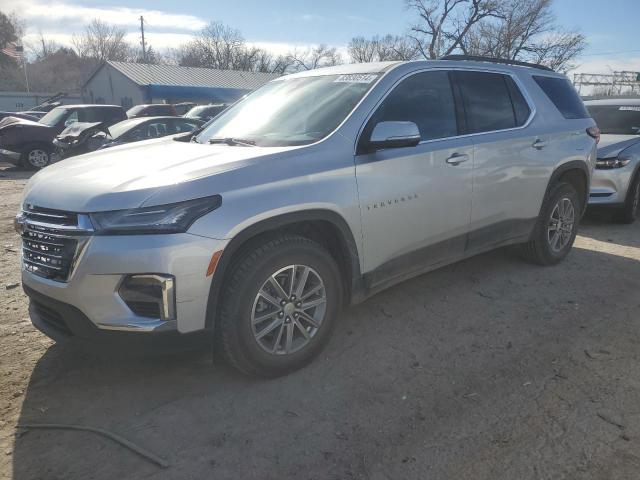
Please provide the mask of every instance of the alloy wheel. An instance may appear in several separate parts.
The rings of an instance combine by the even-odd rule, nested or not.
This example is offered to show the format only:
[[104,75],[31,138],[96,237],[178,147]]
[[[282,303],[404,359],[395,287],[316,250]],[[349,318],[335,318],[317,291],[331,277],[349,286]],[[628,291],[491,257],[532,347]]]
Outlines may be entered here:
[[31,166],[38,168],[42,168],[46,166],[49,162],[49,154],[45,151],[41,149],[34,149],[29,152],[28,157],[28,161]]
[[284,355],[296,352],[308,345],[320,328],[325,316],[327,301],[325,287],[321,277],[313,268],[303,265],[289,265],[270,275],[260,288],[253,303],[251,322],[254,339],[263,350],[271,354]]
[[573,203],[569,197],[561,197],[554,207],[551,214],[548,225],[548,241],[551,248],[554,252],[559,252],[571,241],[575,220],[575,209]]

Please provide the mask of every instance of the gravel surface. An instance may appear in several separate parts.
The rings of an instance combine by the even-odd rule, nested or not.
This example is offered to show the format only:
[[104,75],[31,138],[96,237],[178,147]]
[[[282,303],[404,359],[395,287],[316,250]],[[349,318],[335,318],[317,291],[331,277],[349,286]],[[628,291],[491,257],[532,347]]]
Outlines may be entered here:
[[[0,478],[31,479],[343,479],[627,479],[640,477],[640,222],[632,226],[615,225],[606,217],[586,217],[570,258],[558,267],[542,268],[524,263],[507,248],[467,260],[401,284],[343,313],[334,337],[323,354],[307,368],[283,378],[267,381],[247,379],[204,353],[132,357],[97,355],[70,345],[57,345],[31,327],[21,286],[18,257],[19,239],[11,226],[28,173],[0,167]],[[161,468],[104,437],[83,431],[16,430],[17,423],[75,423],[109,430],[164,458],[171,466]]]

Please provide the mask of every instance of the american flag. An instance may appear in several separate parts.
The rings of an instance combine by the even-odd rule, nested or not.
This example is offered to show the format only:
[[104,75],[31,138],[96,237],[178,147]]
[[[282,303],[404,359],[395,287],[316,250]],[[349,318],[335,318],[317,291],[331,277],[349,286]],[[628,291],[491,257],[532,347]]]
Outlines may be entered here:
[[23,52],[23,46],[19,45],[15,42],[8,42],[6,46],[1,51],[2,53],[7,55],[13,58],[22,58]]

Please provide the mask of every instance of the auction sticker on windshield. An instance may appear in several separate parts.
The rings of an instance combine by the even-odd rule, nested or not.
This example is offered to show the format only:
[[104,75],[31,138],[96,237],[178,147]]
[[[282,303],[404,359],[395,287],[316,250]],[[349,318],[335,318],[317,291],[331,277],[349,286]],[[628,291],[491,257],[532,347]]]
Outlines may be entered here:
[[367,84],[373,82],[377,78],[377,74],[345,74],[337,77],[334,81],[334,83],[363,83]]

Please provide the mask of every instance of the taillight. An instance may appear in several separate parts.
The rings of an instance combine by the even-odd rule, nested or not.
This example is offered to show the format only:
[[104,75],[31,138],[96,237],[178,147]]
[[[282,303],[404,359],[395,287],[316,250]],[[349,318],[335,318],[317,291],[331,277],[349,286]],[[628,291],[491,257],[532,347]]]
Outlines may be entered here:
[[585,130],[588,135],[596,140],[596,144],[599,143],[601,133],[600,129],[596,126],[592,126],[594,127],[589,127]]

